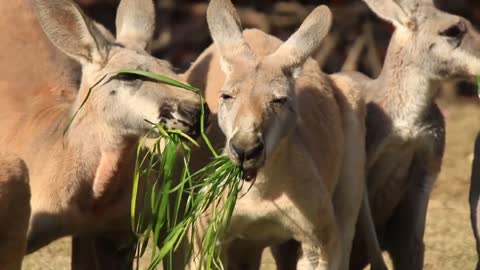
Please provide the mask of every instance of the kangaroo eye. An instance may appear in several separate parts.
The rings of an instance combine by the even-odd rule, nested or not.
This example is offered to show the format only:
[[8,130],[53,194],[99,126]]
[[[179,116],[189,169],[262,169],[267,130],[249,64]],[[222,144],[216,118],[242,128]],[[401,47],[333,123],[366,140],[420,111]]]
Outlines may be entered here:
[[461,39],[466,32],[466,26],[464,25],[465,24],[461,22],[457,24],[452,26],[441,32],[440,33],[441,36],[445,36],[445,37]]
[[286,97],[280,97],[282,98],[277,98],[273,100],[272,101],[273,104],[284,105],[288,100],[288,98]]
[[223,101],[230,100],[234,98],[230,95],[225,93],[222,93],[221,98]]

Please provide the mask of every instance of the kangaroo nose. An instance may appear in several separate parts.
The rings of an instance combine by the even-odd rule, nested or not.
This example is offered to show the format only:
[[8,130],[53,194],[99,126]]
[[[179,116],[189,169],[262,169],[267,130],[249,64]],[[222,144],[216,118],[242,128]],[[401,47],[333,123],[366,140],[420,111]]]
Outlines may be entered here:
[[230,146],[236,156],[240,162],[251,160],[257,158],[263,152],[264,146],[263,142],[259,142],[254,146],[250,148],[246,148],[239,146],[232,142],[230,142]]
[[[195,137],[199,135],[201,130],[201,108],[197,103],[196,107],[195,105],[189,106],[180,106],[179,109],[179,113],[188,120],[190,128],[189,132],[190,134],[191,135]],[[203,117],[204,125],[205,129],[208,126],[209,122],[210,110],[207,104],[205,102],[203,105]]]

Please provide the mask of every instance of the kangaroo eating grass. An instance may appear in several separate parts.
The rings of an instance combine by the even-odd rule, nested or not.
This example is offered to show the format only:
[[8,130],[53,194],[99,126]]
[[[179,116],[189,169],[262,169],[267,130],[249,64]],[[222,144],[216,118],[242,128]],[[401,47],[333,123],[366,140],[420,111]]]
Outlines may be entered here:
[[[371,210],[382,249],[388,251],[392,259],[395,269],[423,269],[424,246],[423,241],[427,208],[432,187],[440,171],[445,143],[445,130],[443,117],[434,100],[437,94],[437,86],[443,80],[457,78],[468,78],[480,74],[480,36],[466,19],[440,11],[435,6],[432,0],[364,0],[380,17],[392,23],[396,28],[391,39],[382,71],[378,78],[372,79],[358,73],[339,74],[338,77],[348,78],[360,85],[366,95],[367,109],[367,181]],[[369,261],[361,242],[370,241],[359,228],[352,252],[351,269],[362,269]],[[379,249],[376,258],[382,260]]]
[[0,152],[0,218],[1,222],[0,229],[0,269],[7,270],[20,270],[27,243],[27,232],[30,214],[30,195],[28,170],[23,160],[10,153]]
[[480,132],[477,136],[474,149],[474,158],[472,166],[471,183],[469,198],[471,215],[471,222],[474,235],[476,243],[477,255],[478,259],[477,263],[476,270],[480,270],[480,236],[479,219],[478,221],[479,215],[480,185]]
[[[299,29],[285,43],[258,30],[247,30],[242,33],[240,23],[232,3],[228,0],[212,0],[208,8],[207,19],[214,44],[203,53],[186,75],[190,83],[206,90],[206,99],[211,111],[218,114],[218,124],[225,137],[225,153],[244,170],[246,179],[256,179],[247,193],[249,183],[245,184],[236,205],[230,225],[226,230],[221,246],[223,263],[227,269],[258,269],[261,252],[264,247],[277,244],[293,238],[301,243],[303,253],[297,269],[347,269],[348,257],[364,186],[364,102],[355,91],[341,92],[309,56],[316,50],[331,27],[331,13],[326,6],[319,7],[310,14]],[[190,270],[203,268],[193,256],[189,264]],[[208,216],[199,222],[199,227],[208,223]],[[182,261],[173,269],[183,269]],[[203,76],[194,73],[204,70]],[[341,201],[342,207],[334,204]]]
[[[34,0],[34,9],[42,28],[52,44],[64,53],[81,64],[82,72],[80,87],[76,89],[56,78],[63,77],[54,69],[39,70],[45,78],[51,79],[45,88],[26,92],[25,97],[19,93],[14,80],[1,84],[0,119],[0,142],[2,147],[23,157],[30,171],[31,200],[32,212],[28,233],[28,252],[32,252],[60,237],[68,235],[91,237],[109,232],[129,231],[129,207],[137,141],[152,126],[144,120],[164,123],[166,128],[179,129],[191,135],[199,130],[200,98],[194,93],[130,75],[114,75],[121,69],[141,69],[177,78],[168,63],[152,57],[146,50],[153,34],[155,18],[153,2],[149,0],[123,0],[119,5],[116,22],[116,40],[88,18],[71,0]],[[63,134],[72,115],[78,111],[67,133]],[[82,103],[89,94],[89,89],[101,80],[93,89],[84,106],[80,109]],[[15,61],[23,61],[20,54]],[[41,59],[53,62],[53,68],[55,59]]]

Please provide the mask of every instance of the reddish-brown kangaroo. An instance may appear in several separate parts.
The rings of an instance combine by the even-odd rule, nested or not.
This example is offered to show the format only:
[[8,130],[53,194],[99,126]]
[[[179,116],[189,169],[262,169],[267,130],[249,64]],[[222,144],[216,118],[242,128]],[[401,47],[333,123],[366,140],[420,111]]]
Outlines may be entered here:
[[[365,161],[364,142],[364,103],[358,92],[351,88],[342,89],[320,70],[317,63],[309,57],[320,45],[331,26],[331,13],[326,6],[317,7],[305,20],[299,29],[285,42],[258,30],[242,30],[238,15],[230,0],[212,0],[208,8],[207,19],[214,44],[201,55],[186,75],[190,82],[206,91],[206,100],[212,112],[217,113],[220,132],[225,136],[224,152],[234,162],[243,168],[248,177],[257,177],[249,193],[246,186],[242,192],[246,195],[239,198],[230,224],[220,244],[222,259],[226,269],[255,269],[259,267],[262,248],[293,238],[301,242],[303,253],[298,264],[298,269],[347,269],[355,225],[363,194]],[[205,269],[194,255],[185,263],[185,256],[180,256],[174,269]],[[198,233],[209,220],[207,215],[198,222]]]
[[[179,129],[191,134],[197,132],[199,125],[200,100],[197,94],[134,76],[116,75],[116,71],[127,68],[144,70],[162,74],[179,79],[167,62],[152,57],[147,51],[154,29],[154,6],[151,0],[122,0],[119,6],[116,22],[116,39],[99,25],[91,21],[71,0],[34,0],[33,5],[28,1],[15,0],[1,5],[3,9],[0,27],[5,28],[1,48],[6,57],[1,62],[2,70],[0,80],[0,142],[3,147],[24,159],[30,171],[31,201],[32,212],[28,233],[28,252],[32,252],[65,235],[75,235],[82,247],[81,237],[90,237],[114,231],[128,231],[131,182],[138,138],[144,135],[151,126],[148,122],[162,122],[168,128]],[[81,64],[81,72],[76,73],[70,69],[65,55]],[[12,25],[8,19],[15,10],[21,10],[13,16],[18,16],[21,23]],[[87,102],[80,108],[89,91],[101,78],[105,78],[93,90]],[[71,115],[79,110],[67,133],[63,134]],[[76,78],[81,79],[78,88],[72,80]]]

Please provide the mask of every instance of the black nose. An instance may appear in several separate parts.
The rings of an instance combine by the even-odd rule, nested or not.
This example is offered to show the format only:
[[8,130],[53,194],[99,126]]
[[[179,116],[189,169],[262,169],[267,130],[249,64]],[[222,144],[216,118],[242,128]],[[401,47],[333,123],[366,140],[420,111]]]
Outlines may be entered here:
[[[200,119],[201,113],[201,108],[199,104],[195,104],[197,105],[184,106],[180,106],[179,110],[181,114],[186,115],[190,118],[193,119]],[[204,118],[206,119],[208,118],[210,114],[210,110],[207,103],[205,103],[203,104]]]
[[230,142],[230,146],[239,161],[243,162],[244,161],[252,160],[256,158],[263,152],[264,146],[263,142],[259,142],[254,146],[250,148],[241,147],[232,142]]
[[[180,114],[188,119],[191,123],[191,127],[192,129],[190,131],[192,136],[197,136],[200,134],[201,128],[200,124],[201,122],[201,107],[197,104],[196,106],[192,105],[193,106],[180,106],[178,110]],[[207,104],[205,103],[204,102],[203,109],[203,115],[204,127],[208,127],[207,126],[209,122],[210,110]]]

